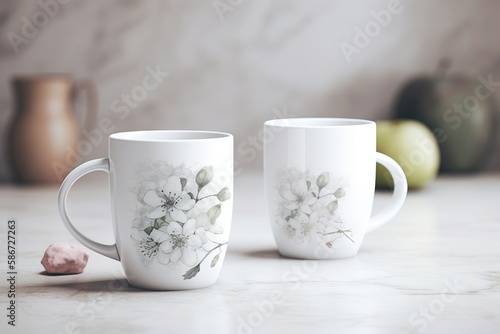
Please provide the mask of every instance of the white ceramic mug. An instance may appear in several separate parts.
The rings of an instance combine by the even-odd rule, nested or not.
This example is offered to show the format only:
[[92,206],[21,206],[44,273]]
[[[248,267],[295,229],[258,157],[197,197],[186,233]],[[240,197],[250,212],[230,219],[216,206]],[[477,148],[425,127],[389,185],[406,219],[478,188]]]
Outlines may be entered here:
[[[109,159],[98,159],[87,162],[74,169],[62,183],[59,193],[59,211],[64,224],[77,240],[92,250],[121,262],[127,279],[131,285],[141,288],[156,290],[168,290],[191,289],[209,286],[215,283],[225,256],[230,229],[232,212],[233,172],[233,137],[229,134],[213,132],[189,131],[135,131],[112,134],[109,138]],[[69,189],[82,175],[102,169],[110,174],[111,211],[116,245],[103,245],[87,238],[74,227],[68,215],[66,203]]]
[[[394,217],[403,205],[407,192],[407,182],[404,172],[396,162],[387,156],[376,152],[376,124],[372,121],[352,119],[320,118],[273,119],[264,123],[264,175],[267,207],[271,225],[280,253],[284,256],[309,259],[340,258],[350,257],[356,255],[366,233],[384,224]],[[370,218],[374,198],[376,162],[388,168],[395,182],[393,197],[388,206]]]

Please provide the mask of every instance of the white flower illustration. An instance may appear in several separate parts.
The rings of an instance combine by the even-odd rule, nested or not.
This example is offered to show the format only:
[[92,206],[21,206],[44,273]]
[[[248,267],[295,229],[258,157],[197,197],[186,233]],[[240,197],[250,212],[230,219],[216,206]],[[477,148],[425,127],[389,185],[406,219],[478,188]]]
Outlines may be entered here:
[[161,230],[153,229],[149,235],[144,231],[139,231],[133,234],[132,233],[132,238],[139,243],[139,247],[143,256],[148,257],[146,258],[151,258],[157,255],[160,246],[162,242],[166,241],[168,238],[168,234]]
[[282,233],[288,238],[299,244],[303,242],[302,237],[303,233],[301,224],[296,220],[293,218],[289,218],[288,220],[284,219],[281,217],[277,217],[277,223],[281,226],[282,230]]
[[196,232],[196,219],[190,219],[182,226],[176,222],[172,222],[166,227],[160,228],[159,232],[164,234],[164,239],[159,246],[159,251],[157,255],[158,261],[163,264],[167,264],[170,262],[177,263],[179,260],[187,266],[193,266],[197,263],[198,259],[196,250],[200,248],[203,244],[203,240]]
[[328,172],[323,172],[316,177],[310,171],[302,172],[296,169],[281,170],[278,174],[279,182],[278,187],[280,195],[276,218],[276,222],[281,226],[281,230],[284,236],[298,244],[308,242],[312,244],[321,244],[331,249],[333,241],[340,237],[349,239],[354,244],[352,229],[346,229],[338,211],[339,203],[346,195],[346,191],[332,180]]
[[154,219],[163,217],[168,215],[172,221],[184,223],[187,219],[184,211],[190,210],[195,204],[195,200],[187,193],[183,191],[181,180],[178,176],[170,176],[160,191],[162,194],[158,194],[156,190],[149,190],[144,196],[143,201],[147,204],[155,208],[149,212],[148,217]]
[[[169,265],[175,267],[186,267],[187,271],[181,276],[186,280],[192,279],[201,271],[203,261],[209,262],[210,268],[214,268],[221,257],[222,248],[227,245],[227,236],[223,237],[224,229],[219,218],[226,205],[231,205],[231,191],[229,185],[218,185],[213,180],[215,171],[212,166],[205,166],[199,169],[195,177],[189,169],[181,165],[176,167],[160,161],[151,165],[153,173],[152,178],[143,178],[139,184],[137,192],[141,194],[139,202],[138,214],[133,223],[133,227],[137,231],[130,236],[136,242],[143,262],[155,259],[162,265]],[[158,182],[158,174],[163,177]],[[215,240],[214,235],[219,235]]]
[[319,236],[318,232],[324,229],[323,225],[319,221],[319,217],[318,212],[313,212],[310,216],[303,213],[300,213],[289,217],[288,220],[278,217],[278,224],[282,225],[282,230],[284,234],[295,242],[299,244],[305,242],[317,243]]
[[310,214],[312,213],[310,206],[312,206],[317,200],[310,190],[310,183],[308,184],[304,178],[293,183],[289,188],[285,189],[282,197],[286,200],[285,205],[287,209],[292,210],[300,209],[303,213]]

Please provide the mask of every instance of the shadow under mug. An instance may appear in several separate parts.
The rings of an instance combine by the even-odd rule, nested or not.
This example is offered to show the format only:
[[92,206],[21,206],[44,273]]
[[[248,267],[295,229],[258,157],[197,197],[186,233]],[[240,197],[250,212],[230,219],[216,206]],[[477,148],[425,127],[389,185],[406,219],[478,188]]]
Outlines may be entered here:
[[[264,125],[264,180],[268,213],[274,236],[281,254],[288,257],[310,259],[330,259],[351,257],[356,255],[363,240],[365,233],[381,226],[393,218],[403,205],[407,192],[407,182],[403,170],[393,159],[376,151],[376,123],[367,120],[332,118],[293,118],[266,121]],[[376,163],[380,163],[388,169],[394,180],[395,186],[393,196],[389,204],[380,212],[371,217],[374,196]]]
[[[225,257],[231,224],[233,183],[233,136],[225,133],[197,131],[135,131],[112,134],[109,138],[109,158],[92,160],[77,167],[64,179],[59,192],[59,212],[66,227],[79,242],[96,252],[121,262],[128,281],[134,287],[156,290],[174,290],[199,288],[209,286],[215,283]],[[109,172],[110,180],[111,211],[116,244],[104,245],[89,239],[74,227],[67,212],[67,195],[73,184],[86,173],[99,170]]]

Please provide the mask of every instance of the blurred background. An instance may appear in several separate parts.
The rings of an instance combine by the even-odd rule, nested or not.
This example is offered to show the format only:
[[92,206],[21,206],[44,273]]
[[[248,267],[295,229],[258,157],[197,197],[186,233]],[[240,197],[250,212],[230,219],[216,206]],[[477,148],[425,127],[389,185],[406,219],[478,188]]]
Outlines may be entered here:
[[[29,148],[42,141],[27,138],[45,127],[52,133],[69,133],[47,141],[59,141],[60,164],[52,167],[61,175],[75,163],[107,155],[107,136],[112,132],[147,129],[193,129],[231,132],[235,137],[235,159],[241,172],[261,169],[262,122],[271,118],[316,116],[379,119],[391,118],[398,93],[409,80],[417,76],[433,77],[442,59],[449,59],[448,71],[468,77],[473,84],[481,84],[479,77],[499,85],[490,84],[483,87],[482,93],[491,92],[491,101],[500,98],[500,45],[498,41],[500,2],[493,0],[460,0],[426,1],[362,0],[354,2],[322,0],[298,1],[232,0],[174,1],[112,1],[25,0],[0,2],[0,128],[0,182],[12,182],[15,177],[9,151],[24,151],[28,157],[17,158],[21,166],[31,165]],[[56,126],[47,118],[33,118],[23,127],[15,127],[15,118],[26,110],[46,107],[56,109],[59,102],[62,117],[70,117]],[[95,114],[84,111],[91,106],[92,88],[75,98],[75,108],[68,87],[90,86],[78,80],[91,80],[97,93]],[[500,143],[496,135],[483,170],[500,170]],[[64,73],[69,75],[51,88],[46,84],[56,77],[33,76],[48,73]],[[78,127],[67,113],[76,113]],[[20,77],[17,84],[13,84],[13,77]]]

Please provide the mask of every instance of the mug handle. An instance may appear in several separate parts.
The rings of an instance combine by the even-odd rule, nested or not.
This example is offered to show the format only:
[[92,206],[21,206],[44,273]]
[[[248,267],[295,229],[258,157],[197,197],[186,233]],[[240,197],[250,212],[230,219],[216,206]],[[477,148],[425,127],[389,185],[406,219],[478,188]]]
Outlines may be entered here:
[[86,162],[80,165],[70,172],[61,185],[58,196],[58,200],[59,212],[62,220],[69,232],[82,244],[92,250],[102,255],[106,256],[115,260],[120,261],[120,258],[116,247],[116,243],[112,245],[105,245],[94,241],[81,234],[74,226],[71,221],[67,211],[67,196],[69,191],[73,185],[78,179],[87,174],[94,171],[106,171],[109,175],[109,159],[97,159]]
[[408,189],[407,180],[403,170],[398,164],[398,163],[388,156],[378,152],[376,154],[376,162],[381,164],[388,170],[392,177],[394,182],[394,191],[390,202],[384,209],[373,216],[371,218],[366,232],[370,232],[385,224],[393,218],[394,218],[401,208],[405,200]]

